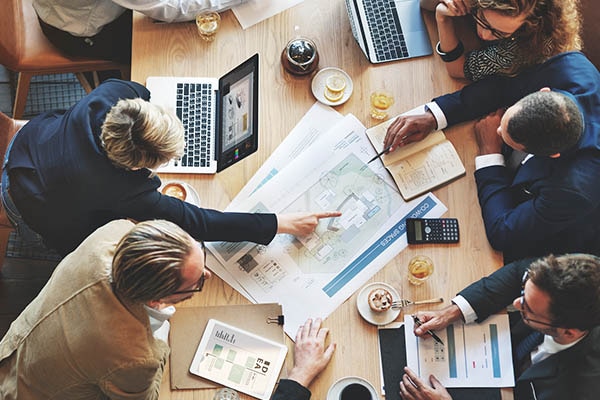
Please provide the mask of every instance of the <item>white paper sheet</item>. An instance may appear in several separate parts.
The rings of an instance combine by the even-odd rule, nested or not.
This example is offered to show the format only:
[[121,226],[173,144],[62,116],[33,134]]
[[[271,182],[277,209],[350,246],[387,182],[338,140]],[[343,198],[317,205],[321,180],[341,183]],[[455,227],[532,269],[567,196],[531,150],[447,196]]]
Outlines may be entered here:
[[407,365],[422,378],[428,380],[429,375],[433,374],[445,387],[514,387],[514,379],[509,322],[507,314],[492,315],[480,324],[465,324],[461,322],[449,326],[444,330],[435,332],[445,344],[441,346],[431,338],[421,339],[413,334],[414,323],[411,315],[404,315]]
[[232,8],[233,12],[238,20],[242,28],[246,29],[251,26],[304,1],[302,0],[248,0],[247,2]]
[[278,302],[282,304],[286,318],[285,331],[293,339],[298,327],[309,317],[326,317],[359,288],[407,245],[404,220],[408,217],[440,217],[447,209],[432,193],[407,203],[401,198],[393,182],[379,160],[366,164],[376,153],[366,136],[364,126],[352,115],[348,115],[338,123],[246,199],[234,201],[227,211],[280,212],[341,210],[344,214],[338,218],[322,220],[314,234],[299,240],[289,235],[278,235],[269,246],[246,243],[210,243],[206,245],[228,273],[224,280],[233,278],[255,302]]

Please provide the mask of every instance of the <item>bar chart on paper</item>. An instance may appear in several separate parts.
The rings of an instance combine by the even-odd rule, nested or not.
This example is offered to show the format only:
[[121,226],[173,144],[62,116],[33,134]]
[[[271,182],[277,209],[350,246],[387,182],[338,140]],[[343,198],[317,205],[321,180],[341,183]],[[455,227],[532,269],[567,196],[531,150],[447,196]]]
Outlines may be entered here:
[[413,335],[413,322],[411,316],[405,316],[407,364],[412,369],[421,377],[427,377],[432,373],[447,387],[514,387],[514,380],[508,315],[492,315],[481,324],[470,324],[456,323],[435,333],[443,340],[444,346],[429,338],[423,339]]

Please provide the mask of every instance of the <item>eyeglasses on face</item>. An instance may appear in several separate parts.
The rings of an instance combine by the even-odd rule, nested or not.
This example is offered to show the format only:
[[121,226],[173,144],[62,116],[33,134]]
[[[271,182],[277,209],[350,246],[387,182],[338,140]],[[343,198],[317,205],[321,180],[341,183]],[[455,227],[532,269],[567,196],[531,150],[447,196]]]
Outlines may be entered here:
[[525,300],[524,291],[525,285],[529,277],[529,269],[524,274],[522,280],[521,288],[520,307],[520,312],[522,319],[526,322],[530,323],[534,323],[552,328],[557,328],[558,326],[550,323],[544,322],[527,317],[525,310],[529,308]]
[[[174,292],[173,291],[174,296],[176,294],[185,294],[190,293],[201,292],[205,283],[206,277],[206,271],[204,270],[201,276],[197,282],[195,288],[193,289],[182,290]],[[204,242],[200,242],[201,247],[206,259],[206,251],[205,247]],[[205,263],[205,267],[206,269],[206,265]]]
[[475,21],[479,26],[485,30],[489,31],[492,35],[498,39],[505,39],[509,38],[515,34],[513,33],[509,33],[500,31],[492,27],[486,19],[481,8],[477,8],[472,14]]

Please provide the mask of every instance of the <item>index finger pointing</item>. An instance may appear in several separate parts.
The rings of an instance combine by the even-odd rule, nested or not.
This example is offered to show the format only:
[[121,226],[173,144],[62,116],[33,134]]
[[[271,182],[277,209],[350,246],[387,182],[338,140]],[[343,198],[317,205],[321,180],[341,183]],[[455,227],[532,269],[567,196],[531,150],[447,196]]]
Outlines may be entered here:
[[329,218],[338,217],[342,215],[342,212],[338,211],[330,211],[328,212],[316,213],[315,216],[320,219],[323,218]]

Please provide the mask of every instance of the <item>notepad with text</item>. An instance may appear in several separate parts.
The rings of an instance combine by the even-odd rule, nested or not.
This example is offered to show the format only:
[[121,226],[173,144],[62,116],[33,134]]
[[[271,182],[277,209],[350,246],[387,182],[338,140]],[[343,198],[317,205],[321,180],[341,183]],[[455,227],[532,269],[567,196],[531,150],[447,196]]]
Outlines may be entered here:
[[[381,160],[393,178],[403,198],[409,200],[446,183],[465,174],[465,168],[455,148],[442,131],[436,131],[426,136],[423,140],[406,145],[382,156]],[[377,153],[383,150],[383,142],[388,128],[394,119],[390,120],[366,130],[367,135]]]

